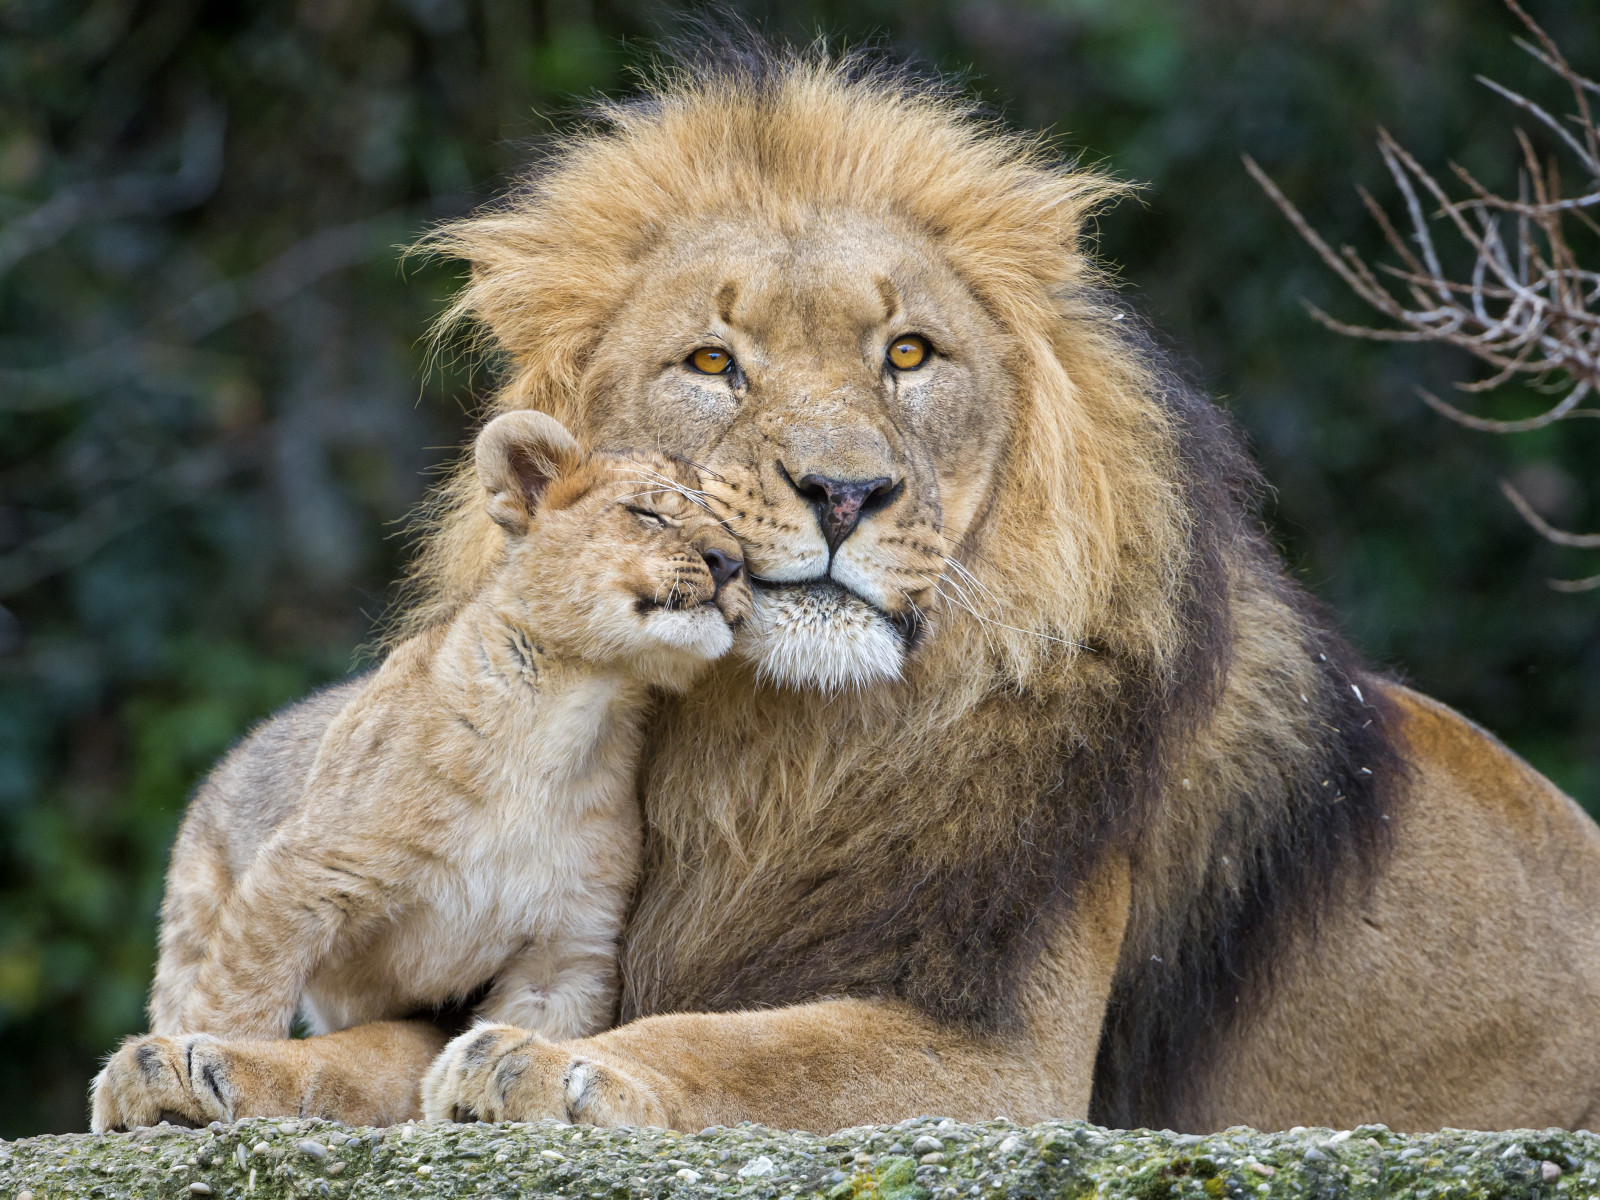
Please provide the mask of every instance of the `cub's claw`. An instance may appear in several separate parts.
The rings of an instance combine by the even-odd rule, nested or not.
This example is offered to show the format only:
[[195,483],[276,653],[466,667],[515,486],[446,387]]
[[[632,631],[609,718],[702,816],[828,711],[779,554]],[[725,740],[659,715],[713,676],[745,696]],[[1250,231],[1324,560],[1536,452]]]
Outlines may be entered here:
[[527,1031],[508,1025],[480,1025],[450,1042],[429,1069],[422,1086],[423,1113],[428,1120],[529,1121],[547,1119],[601,1126],[667,1126],[666,1110],[649,1088],[609,1065],[582,1058]]
[[174,1036],[144,1036],[129,1039],[114,1053],[93,1082],[91,1128],[96,1133],[153,1125],[163,1122],[202,1126],[214,1121],[231,1122],[236,1099],[218,1039],[205,1033]]

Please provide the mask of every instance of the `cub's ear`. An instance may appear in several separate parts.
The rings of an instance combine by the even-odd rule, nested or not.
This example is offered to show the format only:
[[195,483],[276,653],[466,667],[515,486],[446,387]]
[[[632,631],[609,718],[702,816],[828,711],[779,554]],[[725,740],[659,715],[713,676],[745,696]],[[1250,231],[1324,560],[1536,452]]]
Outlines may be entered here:
[[475,447],[476,471],[488,495],[488,512],[494,521],[516,535],[525,532],[550,483],[580,466],[585,458],[584,450],[562,424],[547,414],[529,410],[504,413],[489,422],[479,434]]

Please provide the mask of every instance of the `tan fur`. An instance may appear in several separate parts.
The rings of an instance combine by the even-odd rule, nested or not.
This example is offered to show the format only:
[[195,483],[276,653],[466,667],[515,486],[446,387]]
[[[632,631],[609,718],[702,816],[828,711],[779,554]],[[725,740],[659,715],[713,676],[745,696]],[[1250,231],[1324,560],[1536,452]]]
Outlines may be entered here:
[[840,999],[776,1010],[721,1014],[677,1014],[646,1018],[600,1036],[551,1047],[503,1025],[472,1030],[454,1040],[431,1069],[425,1114],[432,1119],[532,1120],[544,1117],[599,1125],[650,1124],[690,1130],[751,1120],[781,1128],[827,1130],[935,1113],[973,1122],[1003,1114],[1027,1121],[1084,1111],[1110,962],[1121,934],[1127,899],[1125,875],[1113,869],[1086,897],[1079,926],[1057,943],[1037,977],[1028,1027],[1007,1038],[975,1038],[943,1027],[903,1004]]
[[[680,690],[727,648],[750,607],[744,572],[719,580],[708,563],[738,564],[738,546],[700,500],[695,472],[658,455],[586,457],[565,430],[543,414],[517,413],[492,421],[477,440],[477,467],[489,510],[507,531],[499,561],[478,594],[449,622],[400,646],[370,679],[288,713],[237,750],[196,798],[175,851],[151,1011],[154,1039],[135,1039],[115,1055],[96,1085],[94,1124],[99,1130],[155,1118],[158,1093],[140,1085],[177,1053],[173,1035],[198,1033],[282,1040],[297,1010],[316,1034],[435,1008],[493,982],[478,1012],[559,1039],[595,1032],[612,1023],[616,1004],[616,938],[637,871],[640,836],[634,784],[641,725],[653,688]],[[315,755],[307,773],[271,750],[286,734]],[[205,1062],[213,1044],[190,1039]],[[218,1089],[212,1107],[230,1107]]]
[[[640,889],[621,943],[623,1026],[554,1047],[502,1026],[461,1035],[429,1073],[430,1114],[700,1125],[745,1119],[823,1130],[926,1113],[1025,1120],[1086,1115],[1118,996],[1152,964],[1192,954],[1229,898],[1255,886],[1260,846],[1329,859],[1325,895],[1262,894],[1287,913],[1231,1012],[1213,1012],[1193,1062],[1136,1117],[1185,1128],[1382,1121],[1398,1128],[1580,1122],[1599,1098],[1600,847],[1594,827],[1545,782],[1455,715],[1346,668],[1231,498],[1196,481],[1195,431],[1154,361],[1124,337],[1082,246],[1086,220],[1115,189],[1103,176],[1051,164],[1040,147],[972,120],[948,99],[804,57],[757,76],[708,73],[665,79],[648,105],[618,107],[500,208],[444,229],[432,243],[474,267],[457,313],[479,320],[510,366],[501,408],[546,410],[598,444],[646,444],[696,461],[757,577],[755,613],[730,655],[655,717],[640,774],[646,836]],[[451,487],[421,565],[413,630],[449,620],[492,572],[498,538],[465,476]],[[830,557],[802,479],[889,480],[881,502]],[[1325,761],[1388,833],[1366,876],[1311,839],[1346,812]],[[1187,695],[1190,713],[1122,790],[1095,787],[1145,750],[1130,712]],[[903,376],[883,365],[887,340],[915,332],[936,348],[929,365]],[[697,376],[685,362],[703,344],[731,351],[738,373]],[[1407,754],[1409,772],[1337,756],[1392,745]],[[1013,903],[975,936],[940,940],[986,906]],[[1203,638],[1215,644],[1215,668],[1186,666]]]
[[322,1116],[362,1125],[392,1125],[419,1115],[421,1076],[447,1040],[435,1026],[419,1021],[378,1021],[304,1040],[225,1040],[204,1033],[137,1038],[121,1048],[97,1079],[92,1124],[97,1132],[169,1121],[193,1126],[263,1116]]

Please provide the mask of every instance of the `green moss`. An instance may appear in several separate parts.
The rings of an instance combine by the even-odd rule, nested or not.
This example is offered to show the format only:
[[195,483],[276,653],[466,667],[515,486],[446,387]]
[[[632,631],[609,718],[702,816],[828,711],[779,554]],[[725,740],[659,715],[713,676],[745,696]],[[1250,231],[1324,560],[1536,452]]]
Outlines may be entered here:
[[910,1157],[890,1156],[880,1161],[873,1167],[857,1171],[848,1179],[834,1186],[828,1193],[830,1200],[919,1200],[928,1194],[927,1189],[919,1187],[915,1178],[916,1164]]
[[45,1137],[0,1145],[0,1200],[151,1200],[492,1200],[544,1196],[578,1200],[685,1200],[714,1196],[754,1200],[1088,1200],[1340,1200],[1595,1200],[1600,1197],[1600,1137],[1558,1131],[1395,1135],[1377,1126],[1340,1133],[1317,1129],[1265,1135],[1241,1128],[1202,1138],[1059,1122],[1030,1127],[923,1120],[820,1137],[746,1125],[688,1135],[656,1130],[599,1130],[558,1125],[425,1125],[361,1131],[324,1122],[251,1121],[205,1130],[155,1129],[129,1135]]

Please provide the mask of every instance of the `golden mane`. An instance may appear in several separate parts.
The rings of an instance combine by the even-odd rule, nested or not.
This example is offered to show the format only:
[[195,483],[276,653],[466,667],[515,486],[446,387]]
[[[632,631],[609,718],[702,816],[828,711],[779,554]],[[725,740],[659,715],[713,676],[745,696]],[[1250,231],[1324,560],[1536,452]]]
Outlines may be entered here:
[[[943,87],[816,50],[662,72],[637,100],[606,104],[499,205],[431,233],[423,247],[469,261],[472,277],[444,321],[476,321],[509,366],[493,407],[544,409],[583,437],[595,406],[610,403],[586,372],[596,345],[663,243],[728,215],[756,215],[780,231],[841,210],[913,228],[930,241],[1004,333],[1020,415],[988,510],[959,554],[987,604],[984,616],[950,611],[893,689],[816,698],[778,691],[729,662],[710,685],[664,708],[640,780],[648,827],[645,876],[623,951],[624,1015],[788,1003],[822,995],[894,995],[946,1019],[992,1028],[1009,1020],[1039,948],[1106,854],[1127,854],[1136,864],[1126,967],[1115,984],[1097,1087],[1097,1113],[1124,1123],[1158,1119],[1163,1098],[1263,971],[1275,945],[1374,863],[1392,764],[1385,716],[1358,684],[1362,668],[1284,578],[1249,509],[1255,477],[1224,417],[1174,377],[1110,295],[1083,242],[1093,213],[1125,189],[1102,172],[1058,163],[1042,140],[1006,132]],[[436,621],[473,589],[492,553],[494,529],[450,487],[415,572],[410,629]]]
[[[1052,638],[1079,642],[1089,629],[1147,653],[1166,654],[1179,633],[1169,621],[1189,534],[1184,498],[1170,482],[1174,435],[1150,368],[1112,329],[1100,271],[1082,249],[1086,221],[1126,187],[1102,172],[1058,163],[1043,140],[1004,131],[946,89],[914,86],[898,73],[815,52],[783,59],[764,73],[662,70],[643,100],[603,105],[592,125],[570,137],[500,205],[430,233],[422,247],[472,263],[471,279],[441,323],[478,322],[509,365],[494,408],[532,407],[581,430],[591,402],[583,371],[595,342],[632,290],[655,245],[725,213],[758,214],[778,228],[802,226],[808,215],[842,208],[905,222],[932,238],[965,284],[1014,340],[1013,375],[1028,394],[987,554],[970,567],[1002,607],[988,631],[1020,678],[1028,676]],[[426,624],[470,586],[485,539],[480,524],[447,521],[418,564],[421,603],[412,618]]]

